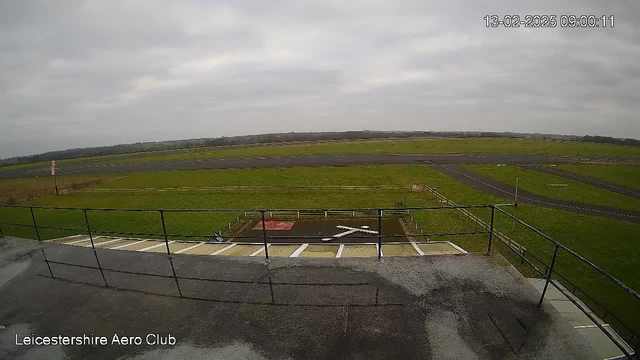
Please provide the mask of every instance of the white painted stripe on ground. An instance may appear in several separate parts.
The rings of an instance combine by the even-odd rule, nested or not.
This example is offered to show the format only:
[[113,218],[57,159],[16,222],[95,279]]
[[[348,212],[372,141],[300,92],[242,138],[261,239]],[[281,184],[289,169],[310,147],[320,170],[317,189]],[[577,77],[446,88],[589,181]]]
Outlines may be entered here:
[[341,258],[344,250],[344,246],[345,246],[344,244],[340,244],[336,257],[337,258]]
[[[128,244],[117,246],[109,249],[118,249],[141,243],[146,241],[148,240],[139,240],[141,241],[136,241],[132,243]],[[130,239],[124,239],[127,240],[132,240]]]
[[[266,248],[262,247],[260,249],[249,255],[250,256],[256,256],[262,253],[265,249]],[[268,248],[272,245],[270,244],[271,243],[267,244],[267,248]]]
[[[136,250],[137,251],[143,252],[146,251],[160,247],[165,245],[165,243],[163,241],[162,243],[155,245],[150,246],[142,249]],[[171,244],[175,242],[176,241],[169,241],[168,244]]]
[[[98,243],[96,245],[95,241],[95,237],[94,239],[94,243],[96,246],[99,245],[107,244],[116,242],[122,240],[121,238],[117,238],[112,240],[107,241]],[[83,245],[86,247],[91,247],[91,245]]]
[[375,244],[376,248],[376,258],[377,256],[377,252],[379,248],[380,254],[381,257],[385,256],[383,254],[382,247],[379,247],[377,243]]
[[468,252],[460,247],[448,241],[447,242],[447,243],[464,254],[468,254]]
[[217,255],[237,245],[237,244],[234,243],[215,252],[210,254],[211,255]]
[[185,252],[193,249],[203,245],[206,243],[202,242],[200,243],[190,247],[185,248],[181,250],[175,252],[174,254],[177,254]]
[[303,244],[295,251],[289,256],[292,257],[297,257],[310,245],[308,244]]
[[376,231],[366,229],[362,228],[356,228],[345,226],[339,225],[335,227],[342,229],[358,231],[363,232],[374,234],[378,234],[378,232]]
[[80,235],[75,235],[64,237],[52,239],[46,240],[43,242],[48,242],[59,241],[68,240],[79,237],[86,236],[88,235],[78,234]]
[[411,241],[411,243],[416,251],[418,251],[416,252],[422,256],[426,255],[424,253],[424,252],[420,249],[416,243],[417,242]]
[[87,236],[87,239],[84,239],[70,242],[66,243],[63,244],[67,245],[71,245],[85,241],[89,241],[88,235],[84,235]]
[[340,238],[344,236],[349,235],[358,231],[357,229],[353,229],[355,230],[350,230],[334,235],[333,238]]
[[[620,355],[603,359],[604,360],[620,360],[629,359],[625,356],[627,355],[621,354],[623,355]],[[632,355],[635,353],[631,352]]]
[[[590,324],[592,325],[582,325],[574,326],[574,329],[589,328],[593,328],[598,326],[594,324]],[[601,326],[604,326],[609,324],[601,324]]]

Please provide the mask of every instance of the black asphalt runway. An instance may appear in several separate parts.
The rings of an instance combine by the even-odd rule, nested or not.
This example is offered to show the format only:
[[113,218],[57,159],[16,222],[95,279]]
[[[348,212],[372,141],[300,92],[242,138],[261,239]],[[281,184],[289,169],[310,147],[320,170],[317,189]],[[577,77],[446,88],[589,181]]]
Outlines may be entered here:
[[[0,280],[0,340],[0,359],[215,359],[238,360],[281,359],[544,359],[597,359],[596,353],[547,300],[541,310],[536,307],[539,295],[532,285],[498,254],[484,255],[401,257],[385,259],[274,259],[270,262],[250,257],[220,257],[177,254],[173,259],[180,286],[178,291],[167,255],[102,249],[96,250],[105,274],[99,270],[52,263],[50,273],[37,242],[23,239],[0,238]],[[96,267],[96,258],[90,248],[49,244],[45,248],[49,261]],[[107,345],[25,345],[25,337],[81,337],[107,337]],[[122,337],[132,340],[132,345],[122,345]]]
[[[581,203],[551,199],[518,189],[518,203],[523,203],[543,207],[563,210],[590,215],[609,218],[636,223],[640,223],[640,212],[612,208]],[[438,171],[478,190],[499,197],[513,201],[515,196],[515,187],[501,182],[494,179],[464,168],[444,165],[436,165],[432,167]]]
[[[570,162],[570,157],[562,157],[543,155],[526,155],[506,154],[493,156],[472,154],[347,154],[341,155],[284,156],[268,157],[226,158],[211,158],[180,160],[123,163],[117,164],[84,165],[80,164],[58,164],[58,175],[71,175],[109,173],[122,173],[179,170],[228,169],[271,168],[370,165],[413,164],[433,163],[439,164],[484,163],[506,163],[510,164],[527,163],[535,164],[540,163],[565,163]],[[50,175],[49,166],[40,168],[24,169],[8,171],[0,171],[0,178],[16,178],[42,176]]]

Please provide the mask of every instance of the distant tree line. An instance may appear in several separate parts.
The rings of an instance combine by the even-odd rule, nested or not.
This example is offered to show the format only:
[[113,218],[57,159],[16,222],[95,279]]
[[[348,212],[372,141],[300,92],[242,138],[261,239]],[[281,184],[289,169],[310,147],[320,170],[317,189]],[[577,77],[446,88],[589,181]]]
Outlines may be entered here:
[[588,135],[581,138],[580,141],[586,142],[597,143],[601,143],[621,145],[632,146],[640,146],[640,140],[632,139],[628,138],[622,139],[610,137],[598,136],[590,136]]
[[16,157],[0,160],[0,166],[31,163],[44,161],[59,160],[97,156],[124,154],[137,152],[171,150],[213,146],[226,146],[293,142],[340,140],[378,139],[387,138],[420,138],[427,137],[450,138],[519,138],[578,141],[636,146],[640,146],[640,141],[633,139],[620,139],[598,136],[584,136],[526,133],[498,132],[443,132],[421,131],[365,131],[327,132],[302,132],[276,133],[227,137],[194,139],[126,144],[86,148],[79,148],[48,152],[36,155]]

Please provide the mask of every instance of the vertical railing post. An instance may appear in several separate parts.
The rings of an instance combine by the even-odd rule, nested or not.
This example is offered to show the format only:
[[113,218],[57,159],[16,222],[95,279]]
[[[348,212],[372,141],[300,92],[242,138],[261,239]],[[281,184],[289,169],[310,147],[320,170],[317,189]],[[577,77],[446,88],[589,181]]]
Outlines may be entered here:
[[159,210],[159,212],[161,216],[161,221],[163,230],[163,234],[165,242],[167,253],[169,255],[171,255],[169,246],[168,241],[168,235],[166,230],[166,226],[164,216],[164,212],[163,210]]
[[169,260],[173,275],[179,295],[182,299],[183,296],[176,273],[175,268],[173,263],[168,240],[168,235],[166,230],[166,226],[164,216],[164,210],[159,210],[161,217],[162,226],[163,230],[163,234],[165,242],[167,252],[168,260]]
[[539,309],[542,305],[543,300],[553,273],[558,251],[560,246],[557,242],[555,248],[550,266],[547,271],[545,284],[538,304],[537,306]]
[[39,231],[34,213],[33,208],[34,207],[30,207],[30,211],[32,219],[36,233],[38,241],[41,241],[41,239]]
[[109,287],[105,277],[104,272],[101,266],[101,264],[97,255],[97,252],[95,246],[89,221],[87,211],[87,209],[83,209],[84,216],[87,228],[88,235],[89,235],[93,253],[95,258],[102,277],[105,284],[105,287]]
[[381,260],[382,254],[382,248],[381,250],[382,242],[381,244],[382,238],[382,210],[378,210],[378,247],[377,256],[378,260]]
[[90,224],[88,218],[87,209],[83,209],[83,212],[87,228],[87,234],[89,235],[91,244],[93,249],[95,250],[95,247],[92,235],[92,230],[91,232]]
[[41,250],[43,254],[45,263],[46,263],[50,274],[51,278],[54,278],[54,276],[51,269],[48,259],[45,252],[44,248],[41,248]]
[[268,249],[268,243],[266,230],[265,217],[265,211],[263,210],[261,210],[262,226],[263,234],[264,246],[265,252],[265,256],[266,260],[269,260]]
[[494,230],[494,224],[495,210],[495,206],[493,205],[491,205],[491,213],[490,230],[488,246],[487,255],[489,255],[490,254],[493,236]]
[[[37,235],[38,241],[42,241],[41,240],[35,216],[33,211],[33,207],[30,207],[30,211],[35,230]],[[54,278],[52,271],[45,252],[43,247],[42,250],[45,262],[47,265],[49,271],[52,278]]]

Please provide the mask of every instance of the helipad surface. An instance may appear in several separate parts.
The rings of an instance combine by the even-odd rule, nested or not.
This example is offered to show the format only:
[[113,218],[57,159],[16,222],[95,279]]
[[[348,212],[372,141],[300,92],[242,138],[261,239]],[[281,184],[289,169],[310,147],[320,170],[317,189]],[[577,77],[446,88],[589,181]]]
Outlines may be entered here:
[[[378,257],[377,244],[373,243],[351,244],[325,243],[286,244],[268,244],[267,250],[270,257],[335,258],[364,257]],[[217,243],[171,240],[168,245],[171,253],[196,255],[233,256],[265,256],[264,244],[241,242],[227,242]],[[407,256],[442,255],[459,255],[467,252],[450,242],[443,241],[435,242],[418,242],[411,240],[411,243],[401,244],[382,244],[382,257]],[[165,241],[156,239],[126,238],[95,236],[94,243],[96,248],[157,253],[167,253]],[[74,246],[91,247],[91,242],[88,236],[79,235],[49,241],[55,243]]]

